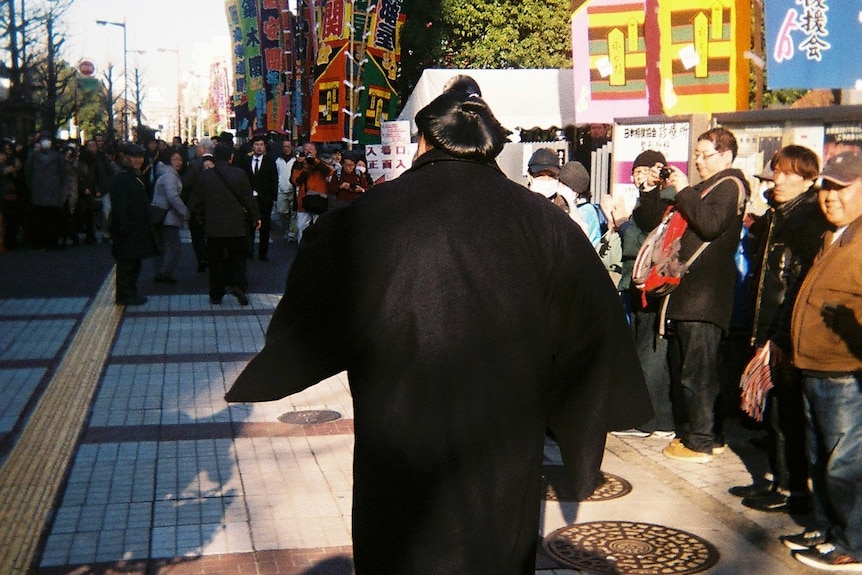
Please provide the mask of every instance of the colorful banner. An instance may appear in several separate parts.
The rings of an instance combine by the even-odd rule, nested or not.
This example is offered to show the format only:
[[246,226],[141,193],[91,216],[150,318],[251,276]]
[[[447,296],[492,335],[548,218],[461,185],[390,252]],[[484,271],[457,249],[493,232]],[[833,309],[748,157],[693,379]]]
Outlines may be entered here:
[[767,63],[767,84],[769,89],[793,88],[798,89],[862,89],[862,60],[859,56],[858,43],[862,30],[860,19],[862,12],[862,0],[770,0],[765,3]]
[[571,18],[572,32],[575,112],[578,122],[589,123],[609,123],[624,110],[628,116],[645,116],[649,114],[649,109],[647,77],[651,70],[647,63],[656,61],[647,57],[646,22],[645,0],[592,0],[581,5]]
[[748,62],[743,55],[750,48],[751,28],[750,2],[738,0],[658,0],[658,19],[660,32],[660,93],[664,114],[672,115],[743,110],[748,108]]
[[319,49],[315,61],[315,82],[311,97],[313,112],[310,128],[310,140],[317,142],[379,143],[382,122],[395,117],[397,110],[395,83],[399,73],[400,59],[400,32],[406,17],[402,13],[402,0],[381,0],[370,6],[368,0],[326,0],[321,7],[320,27],[317,32]]
[[226,0],[226,11],[233,44],[234,78],[234,97],[233,106],[236,117],[238,133],[249,135],[256,132],[283,131],[289,108],[285,105],[286,77],[284,73],[287,62],[285,51],[292,41],[292,34],[284,35],[284,14],[287,8],[287,0]]
[[[364,47],[364,59],[368,60],[361,68],[361,81],[365,88],[360,95],[357,112],[362,114],[355,119],[353,133],[354,139],[363,144],[367,144],[380,142],[381,127],[383,122],[396,119],[398,102],[396,83],[400,69],[400,37],[402,28],[406,20],[402,0],[378,0],[375,8],[366,15],[371,20],[366,23],[369,34]],[[357,5],[367,4],[366,0],[356,0]]]

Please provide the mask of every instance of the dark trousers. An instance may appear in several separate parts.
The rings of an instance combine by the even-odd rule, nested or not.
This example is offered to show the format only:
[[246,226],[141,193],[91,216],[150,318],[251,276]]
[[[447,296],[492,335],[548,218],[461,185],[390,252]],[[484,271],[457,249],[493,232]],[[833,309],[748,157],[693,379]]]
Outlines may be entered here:
[[249,288],[246,273],[246,257],[248,253],[247,237],[208,237],[207,241],[209,280],[209,296],[214,299],[220,299],[225,295],[225,285],[240,288],[244,293]]
[[768,398],[768,419],[770,427],[772,443],[769,447],[768,456],[770,466],[778,486],[793,492],[808,493],[808,466],[805,448],[805,411],[801,372],[791,365],[788,360],[777,366],[774,386]]
[[140,274],[142,263],[142,259],[116,259],[116,294],[115,301],[118,303],[124,303],[139,297],[137,286],[138,278]]
[[681,321],[675,323],[675,334],[668,341],[668,358],[677,434],[685,446],[694,451],[711,453],[715,440],[715,406],[720,391],[719,358],[722,331],[720,327],[706,322],[695,322]]
[[668,346],[667,340],[659,336],[656,323],[657,313],[637,310],[633,313],[635,339],[637,352],[655,414],[651,420],[639,427],[640,430],[648,432],[658,431],[674,431],[674,425],[670,389],[670,379],[667,350]]
[[[262,199],[259,195],[256,199],[259,207],[261,219],[261,226],[259,230],[258,256],[262,259],[268,257],[269,244],[271,227],[271,216],[274,202],[271,200]],[[253,248],[254,229],[252,229],[251,237],[252,247]]]
[[91,197],[82,197],[77,204],[75,214],[75,233],[83,231],[85,235],[85,242],[90,243],[95,242],[95,219],[94,203]]
[[59,247],[59,241],[63,231],[63,207],[39,206],[33,206],[31,212],[31,235],[33,247],[39,249],[55,249]]
[[206,264],[208,260],[206,236],[205,235],[204,225],[196,220],[194,217],[189,222],[189,229],[193,250],[199,265]]

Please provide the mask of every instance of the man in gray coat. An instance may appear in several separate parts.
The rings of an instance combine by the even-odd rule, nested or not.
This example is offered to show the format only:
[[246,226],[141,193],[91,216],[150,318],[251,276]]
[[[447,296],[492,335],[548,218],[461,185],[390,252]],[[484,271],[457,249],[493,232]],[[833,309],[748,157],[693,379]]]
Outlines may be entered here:
[[42,132],[36,146],[25,162],[25,177],[31,193],[31,235],[34,247],[38,249],[58,249],[63,220],[63,207],[65,198],[66,161],[62,155],[51,148],[52,142],[47,132]]
[[248,283],[246,272],[246,259],[249,254],[247,235],[250,224],[256,229],[260,229],[261,219],[258,205],[253,196],[250,182],[244,171],[231,165],[234,151],[232,146],[220,142],[214,149],[215,167],[201,171],[190,199],[190,209],[199,222],[203,222],[206,237],[209,269],[209,292],[211,305],[221,304],[225,291],[225,285],[231,285],[231,292],[243,306],[249,304],[247,295]]

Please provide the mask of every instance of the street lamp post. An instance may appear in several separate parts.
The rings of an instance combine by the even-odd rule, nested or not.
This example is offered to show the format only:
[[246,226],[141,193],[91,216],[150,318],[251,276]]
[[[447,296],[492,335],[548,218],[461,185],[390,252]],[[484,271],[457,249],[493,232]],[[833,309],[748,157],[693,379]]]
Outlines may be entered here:
[[96,24],[103,26],[109,25],[121,27],[123,31],[123,46],[124,78],[124,85],[123,120],[124,138],[128,139],[128,117],[127,113],[128,97],[128,75],[127,62],[128,56],[127,33],[125,18],[122,22],[118,22],[101,20],[96,20]]
[[177,104],[176,108],[177,118],[177,135],[182,136],[182,102],[181,79],[180,61],[179,48],[158,48],[158,52],[174,52],[176,59],[177,81]]

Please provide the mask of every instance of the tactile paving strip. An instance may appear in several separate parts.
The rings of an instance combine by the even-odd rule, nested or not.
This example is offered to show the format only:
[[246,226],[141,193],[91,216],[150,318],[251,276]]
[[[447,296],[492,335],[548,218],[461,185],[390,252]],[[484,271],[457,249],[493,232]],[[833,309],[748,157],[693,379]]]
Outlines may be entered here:
[[89,412],[89,408],[124,309],[113,304],[115,268],[107,277],[73,340],[19,438],[0,471],[0,574],[27,573],[36,552],[42,530],[51,513],[55,498],[74,454],[76,444]]
[[330,422],[341,418],[341,414],[337,412],[328,410],[306,410],[300,411],[288,412],[278,417],[278,420],[284,423],[299,425],[311,425]]
[[[545,465],[542,470],[543,486],[543,499],[550,501],[576,501],[566,477],[564,467],[556,465]],[[594,502],[610,500],[622,497],[632,492],[632,484],[621,477],[602,471],[603,483],[585,500]]]
[[617,521],[605,521],[569,525],[553,532],[544,539],[544,546],[550,556],[562,565],[587,572],[620,575],[684,575],[702,572],[716,564],[719,558],[718,550],[707,541],[693,534],[659,525],[635,522]]

